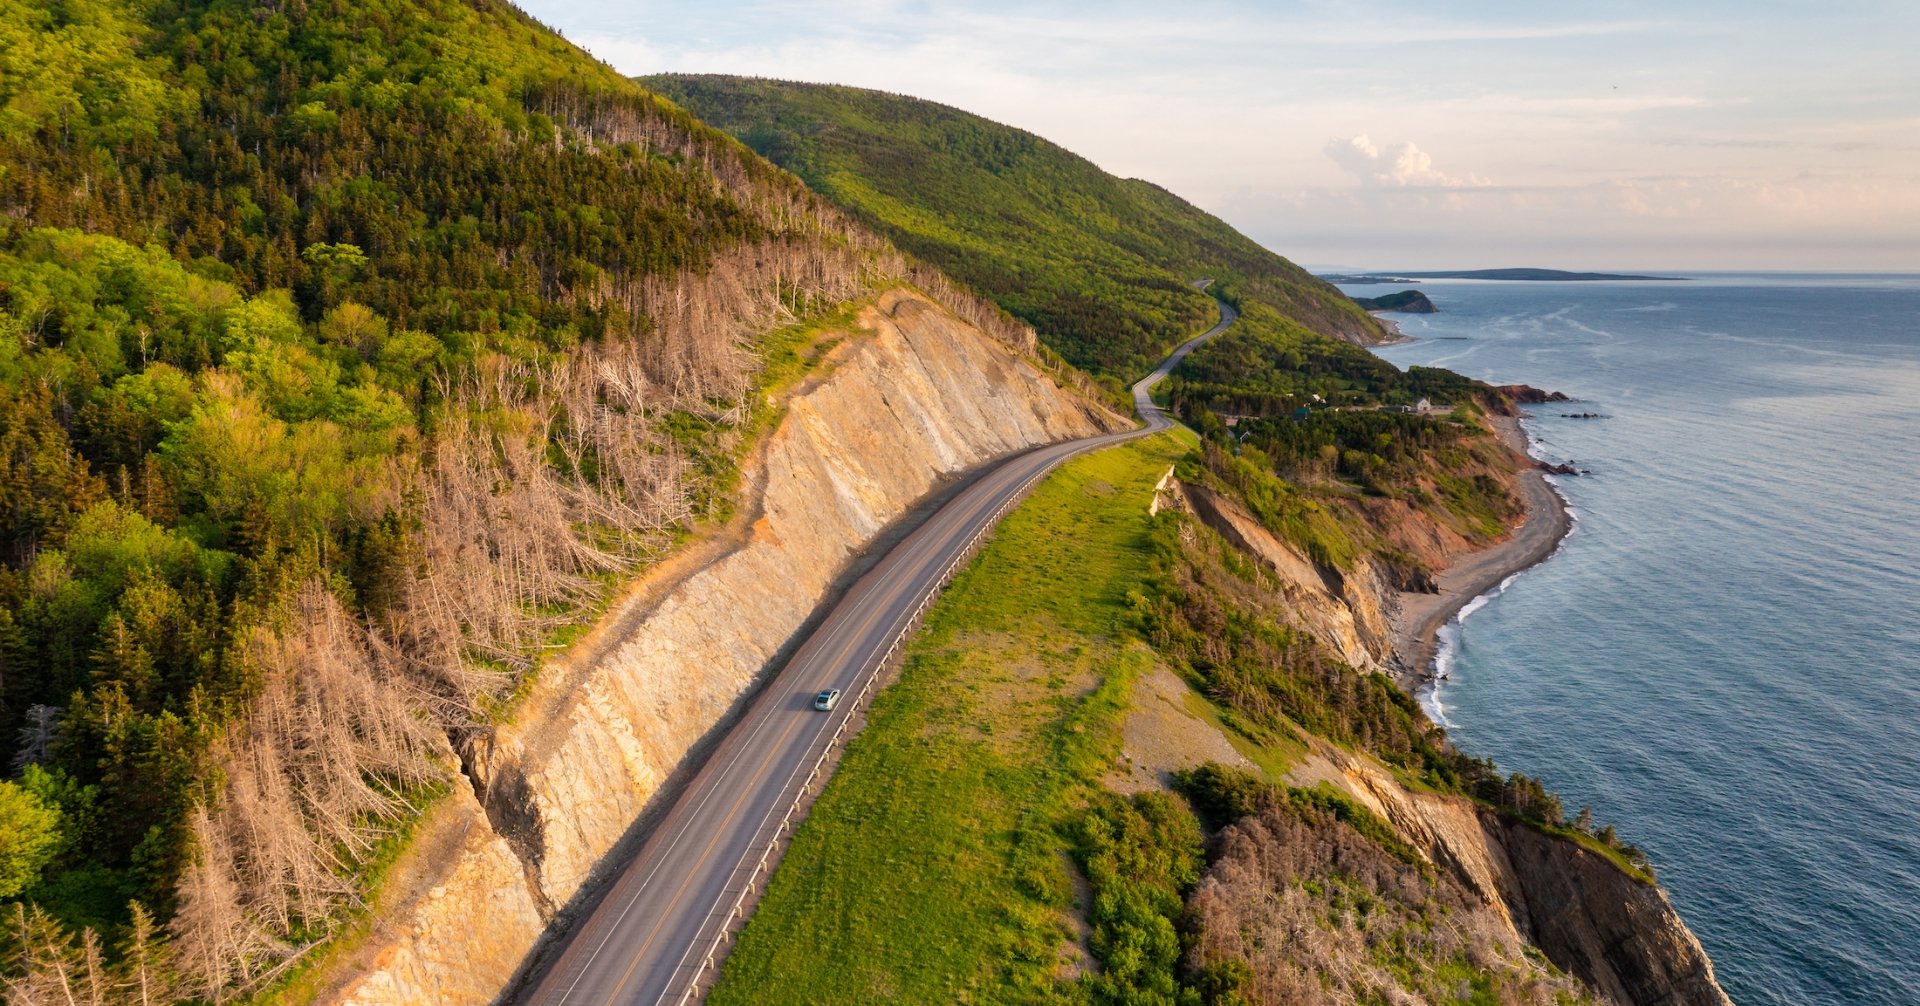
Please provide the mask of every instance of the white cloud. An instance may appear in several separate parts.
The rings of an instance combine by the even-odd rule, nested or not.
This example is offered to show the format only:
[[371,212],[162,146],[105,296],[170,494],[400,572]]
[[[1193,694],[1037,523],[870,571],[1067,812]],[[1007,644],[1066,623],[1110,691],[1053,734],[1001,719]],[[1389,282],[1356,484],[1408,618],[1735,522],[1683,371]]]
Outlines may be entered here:
[[657,71],[668,59],[667,53],[643,38],[626,35],[597,32],[589,32],[573,36],[570,40],[587,52],[623,73],[638,74]]
[[1344,170],[1358,178],[1367,186],[1469,188],[1489,185],[1489,181],[1476,175],[1454,176],[1434,168],[1432,157],[1409,140],[1382,149],[1376,146],[1365,133],[1345,139],[1331,139],[1324,148],[1325,154]]

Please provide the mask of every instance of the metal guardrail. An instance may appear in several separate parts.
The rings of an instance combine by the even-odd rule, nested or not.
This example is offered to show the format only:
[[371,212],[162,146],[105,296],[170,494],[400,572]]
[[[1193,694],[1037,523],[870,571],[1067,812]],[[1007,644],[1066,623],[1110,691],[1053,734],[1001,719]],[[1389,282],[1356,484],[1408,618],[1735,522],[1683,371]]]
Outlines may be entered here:
[[[869,700],[884,668],[891,662],[920,623],[928,609],[1011,508],[1024,499],[1034,484],[1066,461],[1100,445],[1091,444],[1081,450],[1068,453],[1023,481],[993,512],[922,595],[911,616],[905,619],[880,657],[863,668],[864,682],[777,822],[773,824],[772,833],[758,843],[762,851],[743,882],[729,884],[699,929],[703,932],[717,920],[722,920],[698,962],[678,964],[676,971],[692,970],[686,977],[673,980],[658,1002],[664,1005],[673,987],[685,981],[684,990],[673,1003],[685,1006],[698,1000],[702,982],[723,957],[721,949],[733,934],[734,923],[746,919],[757,883],[777,862],[778,845],[805,809],[814,783],[826,770],[829,760],[836,755],[854,717]],[[726,905],[728,892],[733,895],[731,905]],[[764,821],[758,831],[765,832],[768,824]]]

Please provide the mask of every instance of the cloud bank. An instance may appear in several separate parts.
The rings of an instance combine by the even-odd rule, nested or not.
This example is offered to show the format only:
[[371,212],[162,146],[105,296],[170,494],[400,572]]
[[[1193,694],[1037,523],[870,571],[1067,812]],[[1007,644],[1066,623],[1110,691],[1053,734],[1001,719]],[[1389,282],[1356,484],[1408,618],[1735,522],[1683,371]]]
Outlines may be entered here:
[[1331,139],[1324,148],[1324,153],[1342,169],[1368,185],[1406,187],[1410,186],[1460,188],[1482,187],[1492,183],[1475,175],[1455,176],[1436,169],[1431,156],[1410,141],[1402,141],[1383,150],[1375,145],[1365,133],[1345,139]]

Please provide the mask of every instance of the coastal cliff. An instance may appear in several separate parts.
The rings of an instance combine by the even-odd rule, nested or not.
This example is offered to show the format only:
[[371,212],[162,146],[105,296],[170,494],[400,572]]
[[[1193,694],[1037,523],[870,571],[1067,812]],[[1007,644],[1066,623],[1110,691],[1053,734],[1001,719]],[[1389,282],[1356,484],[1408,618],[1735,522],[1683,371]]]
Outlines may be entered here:
[[1663,891],[1626,874],[1596,852],[1521,823],[1502,821],[1483,811],[1482,829],[1500,839],[1513,869],[1517,891],[1526,898],[1533,940],[1557,965],[1580,976],[1615,1001],[1643,1006],[1730,1006],[1730,1000],[1717,983],[1711,962],[1695,936],[1682,922]]
[[1299,626],[1333,649],[1345,663],[1359,670],[1380,670],[1384,665],[1380,655],[1391,653],[1392,639],[1388,622],[1392,589],[1385,575],[1371,558],[1361,559],[1356,570],[1343,575],[1320,569],[1293,547],[1287,545],[1232,500],[1203,485],[1182,483],[1180,489],[1190,511],[1234,546],[1258,559],[1276,573],[1277,584]]
[[1294,771],[1289,781],[1298,785],[1331,784],[1384,821],[1427,860],[1463,883],[1515,938],[1537,946],[1556,967],[1579,978],[1608,1001],[1626,1006],[1731,1006],[1717,983],[1710,960],[1660,888],[1573,839],[1507,818],[1462,796],[1412,791],[1374,763],[1325,744],[1316,748]]
[[[1558,968],[1581,979],[1592,991],[1621,1006],[1730,1006],[1706,954],[1659,887],[1569,834],[1553,833],[1501,813],[1464,796],[1413,789],[1372,758],[1309,735],[1308,752],[1293,765],[1285,781],[1301,788],[1327,783],[1382,820],[1421,857],[1463,885],[1510,938],[1536,946]],[[1364,672],[1393,668],[1395,643],[1389,624],[1402,598],[1371,558],[1344,572],[1326,570],[1267,529],[1234,499],[1201,485],[1182,482],[1174,496],[1187,511],[1232,546],[1259,562],[1269,572],[1282,604],[1270,608],[1288,625],[1310,634],[1351,667]]]
[[1028,446],[1101,432],[1118,421],[1057,386],[1026,360],[916,294],[893,292],[860,315],[857,328],[789,398],[784,417],[749,463],[738,503],[742,515],[717,540],[697,541],[653,571],[571,653],[544,670],[518,714],[465,766],[470,787],[437,807],[395,879],[393,902],[321,1001],[345,1003],[486,1002],[506,988],[549,923],[581,893],[686,755],[724,718],[799,629],[861,549],[943,481],[981,462]]

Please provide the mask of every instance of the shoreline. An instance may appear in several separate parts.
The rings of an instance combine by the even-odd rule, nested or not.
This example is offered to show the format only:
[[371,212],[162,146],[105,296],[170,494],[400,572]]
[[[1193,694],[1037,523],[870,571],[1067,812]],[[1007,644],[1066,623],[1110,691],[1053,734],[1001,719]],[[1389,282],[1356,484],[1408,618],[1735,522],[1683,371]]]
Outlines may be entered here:
[[1465,556],[1437,574],[1438,594],[1400,592],[1391,622],[1395,660],[1401,685],[1413,694],[1434,681],[1439,632],[1476,599],[1498,587],[1510,577],[1544,561],[1554,553],[1570,531],[1572,522],[1566,503],[1537,467],[1532,467],[1525,434],[1516,417],[1494,417],[1490,420],[1499,439],[1530,462],[1517,479],[1527,514],[1505,541]]
[[1368,348],[1376,348],[1401,345],[1419,341],[1417,337],[1407,334],[1399,326],[1395,320],[1384,316],[1384,312],[1368,312],[1369,316],[1379,322],[1393,337]]

